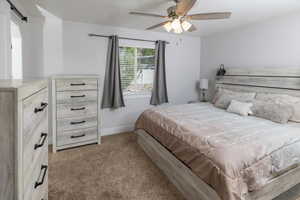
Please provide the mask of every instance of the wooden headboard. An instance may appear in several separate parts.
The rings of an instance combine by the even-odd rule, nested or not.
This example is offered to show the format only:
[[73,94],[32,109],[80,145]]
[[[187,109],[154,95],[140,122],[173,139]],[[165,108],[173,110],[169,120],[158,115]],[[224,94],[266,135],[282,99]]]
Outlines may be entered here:
[[240,91],[244,91],[265,92],[272,93],[287,94],[300,97],[300,68],[277,68],[268,67],[264,68],[226,68],[226,74],[223,76],[218,76],[216,82],[216,87],[230,89]]

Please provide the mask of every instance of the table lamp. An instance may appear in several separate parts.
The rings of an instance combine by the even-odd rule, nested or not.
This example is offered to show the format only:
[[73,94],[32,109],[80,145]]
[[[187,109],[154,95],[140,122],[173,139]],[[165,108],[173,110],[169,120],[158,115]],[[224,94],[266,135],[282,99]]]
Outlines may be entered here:
[[208,83],[209,83],[208,79],[200,79],[200,88],[202,95],[202,100],[200,101],[204,102],[207,102],[206,97],[206,92],[208,89]]

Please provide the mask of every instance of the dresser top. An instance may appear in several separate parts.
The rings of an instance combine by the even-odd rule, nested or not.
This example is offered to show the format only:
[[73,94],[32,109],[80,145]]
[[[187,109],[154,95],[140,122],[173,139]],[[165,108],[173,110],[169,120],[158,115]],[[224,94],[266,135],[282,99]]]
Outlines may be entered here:
[[18,100],[22,100],[26,98],[39,91],[48,87],[48,80],[46,79],[42,79],[37,78],[33,79],[7,80],[0,79],[0,92],[6,92],[8,91],[16,93],[17,98]]
[[0,79],[0,89],[17,89],[33,85],[38,84],[47,84],[47,79],[35,78],[33,79]]
[[54,75],[50,77],[53,79],[98,79],[102,77],[100,75],[92,74],[84,74],[86,75],[82,74],[61,74],[57,75]]

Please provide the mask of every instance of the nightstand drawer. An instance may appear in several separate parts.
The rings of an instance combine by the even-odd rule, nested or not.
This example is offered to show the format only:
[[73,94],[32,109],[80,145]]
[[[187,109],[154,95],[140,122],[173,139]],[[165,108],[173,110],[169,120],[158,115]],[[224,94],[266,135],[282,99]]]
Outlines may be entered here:
[[86,101],[88,102],[83,102],[68,104],[57,104],[57,118],[59,119],[71,117],[82,116],[86,116],[97,115],[98,110],[98,103],[95,101]]
[[74,117],[70,118],[58,119],[57,124],[57,135],[60,135],[61,133],[61,132],[73,130],[81,129],[85,128],[94,127],[98,125],[98,120],[97,115],[93,115],[91,116],[84,116]]
[[98,95],[97,91],[69,91],[65,92],[57,92],[56,96],[56,100],[57,104],[70,104],[84,102],[93,101],[97,101],[98,99]]
[[98,86],[98,82],[97,79],[64,79],[62,80],[58,80],[56,81],[56,85],[57,91],[66,91],[83,90],[83,91],[90,90],[97,90]]
[[97,126],[92,128],[82,129],[70,131],[61,132],[57,137],[57,145],[60,146],[68,145],[78,143],[80,143],[93,140],[97,140],[98,132]]

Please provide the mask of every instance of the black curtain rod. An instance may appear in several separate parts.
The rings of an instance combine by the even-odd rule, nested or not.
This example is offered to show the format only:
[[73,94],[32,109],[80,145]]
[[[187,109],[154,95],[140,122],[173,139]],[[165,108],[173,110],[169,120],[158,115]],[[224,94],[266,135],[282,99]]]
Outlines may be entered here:
[[[147,42],[151,42],[155,43],[157,41],[153,40],[149,40],[141,39],[132,38],[122,37],[118,37],[121,39],[127,40],[142,41]],[[110,36],[105,35],[93,34],[87,34],[91,37],[100,37],[109,38]],[[166,42],[166,44],[169,44],[169,42]]]
[[28,17],[24,16],[16,7],[11,1],[12,0],[7,0],[7,1],[10,5],[11,10],[23,21],[28,22]]

